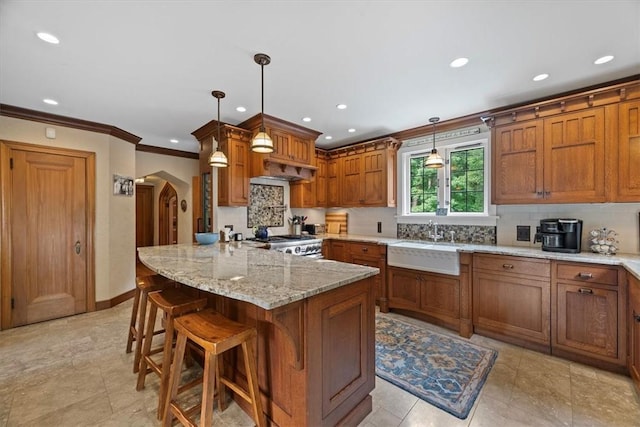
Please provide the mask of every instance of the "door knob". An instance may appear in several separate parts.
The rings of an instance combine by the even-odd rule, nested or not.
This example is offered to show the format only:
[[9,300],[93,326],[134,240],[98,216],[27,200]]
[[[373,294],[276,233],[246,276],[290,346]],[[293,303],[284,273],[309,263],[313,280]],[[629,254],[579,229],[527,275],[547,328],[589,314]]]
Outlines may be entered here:
[[81,250],[81,244],[79,240],[77,242],[76,240],[75,246],[75,250],[76,254],[80,254]]

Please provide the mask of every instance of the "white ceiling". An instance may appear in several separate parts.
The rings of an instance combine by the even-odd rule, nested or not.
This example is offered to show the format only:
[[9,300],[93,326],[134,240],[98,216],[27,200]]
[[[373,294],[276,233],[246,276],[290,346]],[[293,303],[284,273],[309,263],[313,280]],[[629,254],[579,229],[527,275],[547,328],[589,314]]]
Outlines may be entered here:
[[[321,147],[333,147],[428,124],[428,117],[439,116],[445,120],[608,81],[640,73],[640,1],[542,1],[116,1],[18,1],[0,0],[0,103],[113,125],[142,138],[141,144],[197,152],[198,145],[190,133],[217,116],[217,102],[210,94],[213,89],[227,92],[221,104],[221,119],[234,125],[260,112],[260,66],[253,61],[254,53],[263,52],[271,56],[272,63],[264,68],[265,113],[323,132],[316,144]],[[44,43],[34,35],[43,30],[60,38],[58,46]],[[449,68],[450,61],[461,56],[469,57],[469,65],[458,69]],[[612,62],[594,66],[593,60],[607,54],[616,56]],[[550,73],[548,80],[533,82],[533,75]],[[42,103],[43,97],[58,100],[57,107]],[[239,104],[247,108],[243,114],[234,110]],[[309,124],[300,121],[305,115],[313,118]],[[348,104],[345,110],[335,109],[338,103]],[[169,142],[172,137],[180,141],[177,145]]]

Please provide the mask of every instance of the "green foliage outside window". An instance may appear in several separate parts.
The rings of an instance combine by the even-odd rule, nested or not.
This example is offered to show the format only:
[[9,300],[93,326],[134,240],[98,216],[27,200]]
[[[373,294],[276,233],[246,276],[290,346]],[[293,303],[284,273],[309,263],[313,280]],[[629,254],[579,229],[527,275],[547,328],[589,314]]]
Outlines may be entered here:
[[[485,185],[484,162],[484,147],[471,149],[451,152],[448,165],[450,173],[450,204],[449,209],[451,213],[484,212],[484,189]],[[435,213],[438,203],[438,169],[423,167],[426,156],[410,158],[410,213]]]

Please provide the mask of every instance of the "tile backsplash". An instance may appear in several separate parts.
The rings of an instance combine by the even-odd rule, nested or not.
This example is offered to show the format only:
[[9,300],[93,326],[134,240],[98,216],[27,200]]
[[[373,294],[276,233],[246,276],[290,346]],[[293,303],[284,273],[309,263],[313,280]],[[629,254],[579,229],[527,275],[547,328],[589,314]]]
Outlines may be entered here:
[[[438,234],[444,238],[438,241],[451,242],[453,237],[453,241],[457,243],[488,244],[496,245],[496,235],[497,231],[495,226],[459,225],[441,225],[438,225]],[[434,232],[434,227],[427,224],[397,224],[397,237],[401,239],[420,240],[430,241],[434,240],[430,237]]]
[[284,217],[286,208],[284,200],[284,186],[278,185],[252,184],[250,186],[249,205],[247,215],[247,225],[249,228],[259,226],[280,227],[284,226]]

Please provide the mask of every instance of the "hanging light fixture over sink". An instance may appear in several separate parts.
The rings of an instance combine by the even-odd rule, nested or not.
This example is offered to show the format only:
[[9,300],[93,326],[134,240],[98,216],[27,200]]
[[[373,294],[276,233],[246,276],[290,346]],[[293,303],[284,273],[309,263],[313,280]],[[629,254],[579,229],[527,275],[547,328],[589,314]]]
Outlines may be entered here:
[[438,117],[429,117],[429,122],[433,124],[433,147],[430,154],[425,161],[424,166],[430,168],[442,168],[444,165],[444,160],[438,153],[435,147],[436,135],[436,123],[441,119]]
[[225,97],[225,93],[221,91],[214,90],[212,92],[212,96],[218,99],[218,104],[217,132],[218,135],[217,142],[214,136],[212,147],[215,146],[216,151],[211,154],[208,161],[209,165],[213,167],[228,167],[228,162],[227,158],[223,152],[219,150],[220,138],[220,99]]
[[259,53],[254,56],[254,61],[261,66],[261,108],[262,122],[258,133],[254,137],[251,142],[251,150],[260,153],[270,153],[274,151],[273,142],[267,133],[264,124],[264,66],[270,64],[270,57],[263,53]]

